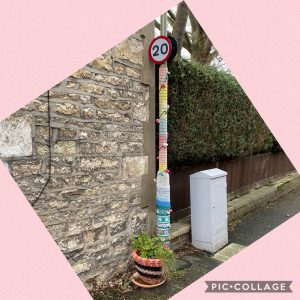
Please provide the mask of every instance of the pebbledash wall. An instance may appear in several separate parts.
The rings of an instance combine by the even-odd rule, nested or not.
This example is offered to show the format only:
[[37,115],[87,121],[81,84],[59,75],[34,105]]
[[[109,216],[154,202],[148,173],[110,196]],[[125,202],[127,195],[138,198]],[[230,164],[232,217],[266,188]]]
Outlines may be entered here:
[[[23,192],[37,213],[79,276],[87,285],[91,278],[100,283],[125,270],[130,260],[129,236],[142,230],[152,230],[154,221],[155,189],[155,124],[154,117],[155,106],[154,67],[150,62],[147,55],[147,48],[154,35],[154,27],[151,23],[69,77],[50,90],[50,107],[48,107],[47,93],[40,96],[0,124],[0,156]],[[49,112],[50,116],[51,179],[38,201],[37,199],[49,177],[50,158],[49,147]]]

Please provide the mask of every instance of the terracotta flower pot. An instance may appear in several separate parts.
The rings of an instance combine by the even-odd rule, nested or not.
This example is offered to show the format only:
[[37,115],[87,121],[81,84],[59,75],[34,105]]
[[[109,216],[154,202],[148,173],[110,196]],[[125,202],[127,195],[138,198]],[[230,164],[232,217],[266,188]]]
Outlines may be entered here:
[[137,251],[133,249],[132,254],[133,260],[134,260],[137,271],[141,280],[150,285],[158,284],[164,280],[162,268],[162,260],[153,258],[154,259],[145,258],[141,258],[143,257],[139,256]]

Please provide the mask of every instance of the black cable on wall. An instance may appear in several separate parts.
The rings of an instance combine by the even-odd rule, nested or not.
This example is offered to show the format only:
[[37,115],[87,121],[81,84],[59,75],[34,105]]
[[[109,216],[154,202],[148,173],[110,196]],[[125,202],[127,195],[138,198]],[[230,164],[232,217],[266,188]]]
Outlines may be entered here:
[[49,163],[48,178],[44,186],[41,191],[33,202],[31,204],[33,208],[38,201],[43,193],[44,193],[45,189],[49,183],[51,178],[52,159],[51,146],[51,126],[50,101],[50,92],[49,89],[47,93],[48,109],[48,139],[49,157]]

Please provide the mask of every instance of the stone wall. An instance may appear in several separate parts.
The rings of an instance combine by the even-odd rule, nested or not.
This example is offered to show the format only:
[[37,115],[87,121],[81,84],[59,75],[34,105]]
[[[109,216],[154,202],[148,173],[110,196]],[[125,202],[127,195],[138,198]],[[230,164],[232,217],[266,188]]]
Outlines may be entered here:
[[[127,269],[130,258],[129,236],[141,230],[148,230],[148,208],[142,208],[143,186],[153,186],[150,182],[154,177],[154,143],[144,142],[154,131],[154,117],[150,113],[154,96],[154,71],[149,66],[146,50],[149,39],[153,38],[154,28],[151,24],[122,42],[63,81],[49,91],[50,99],[48,107],[48,93],[43,94],[0,124],[0,157],[8,167],[12,175],[83,282],[92,279],[102,282]],[[46,184],[45,190],[40,194]]]

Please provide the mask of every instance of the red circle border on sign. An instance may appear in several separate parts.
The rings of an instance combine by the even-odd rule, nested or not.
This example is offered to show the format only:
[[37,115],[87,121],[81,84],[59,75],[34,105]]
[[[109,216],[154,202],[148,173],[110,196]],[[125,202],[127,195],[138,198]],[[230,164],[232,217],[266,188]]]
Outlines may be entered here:
[[[154,38],[151,42],[148,49],[148,55],[151,61],[156,64],[162,64],[166,62],[170,56],[172,52],[172,44],[170,40],[167,36],[159,36],[155,38]],[[151,50],[152,46],[157,39],[164,39],[168,44],[170,49],[168,54],[164,60],[162,61],[157,61],[153,58],[151,54]]]

